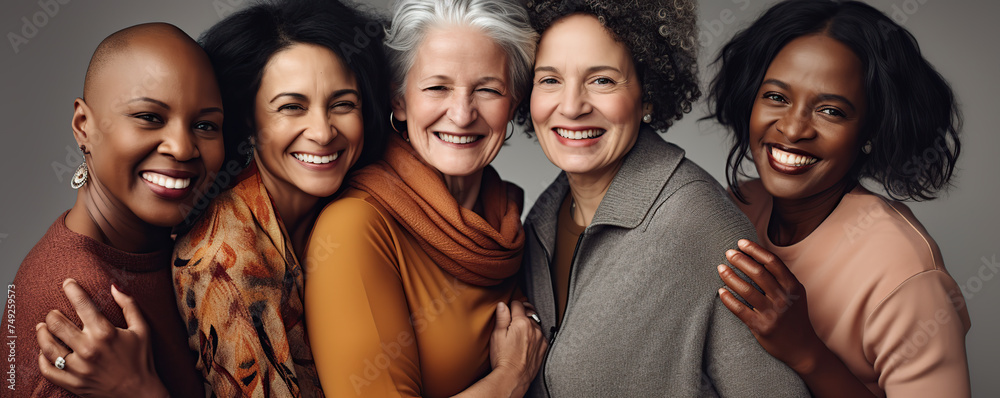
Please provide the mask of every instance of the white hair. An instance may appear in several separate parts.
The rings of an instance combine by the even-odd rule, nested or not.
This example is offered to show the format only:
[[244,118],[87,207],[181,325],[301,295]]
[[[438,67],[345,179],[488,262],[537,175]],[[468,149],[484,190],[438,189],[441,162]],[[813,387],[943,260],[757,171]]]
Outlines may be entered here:
[[507,56],[509,88],[515,104],[524,98],[530,89],[533,72],[534,57],[539,35],[531,26],[527,12],[516,0],[397,0],[393,7],[393,15],[390,25],[386,30],[385,42],[388,52],[390,72],[396,85],[394,95],[401,96],[405,89],[406,75],[415,63],[417,49],[430,29],[438,27],[455,26],[472,27],[480,30],[503,50]]

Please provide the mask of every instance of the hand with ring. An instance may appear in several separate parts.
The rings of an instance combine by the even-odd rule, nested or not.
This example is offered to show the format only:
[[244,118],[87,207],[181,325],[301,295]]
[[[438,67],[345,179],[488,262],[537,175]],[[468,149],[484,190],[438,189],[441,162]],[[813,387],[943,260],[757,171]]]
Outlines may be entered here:
[[52,383],[77,395],[89,397],[146,396],[168,396],[168,392],[159,379],[154,366],[148,327],[135,300],[112,286],[111,292],[114,299],[122,309],[128,328],[124,329],[116,328],[100,311],[83,288],[73,278],[63,281],[63,290],[83,324],[82,330],[57,309],[48,313],[44,322],[36,325],[36,335],[41,351],[38,362],[42,375]]
[[543,334],[538,316],[530,304],[515,300],[508,306],[502,302],[498,304],[495,314],[495,328],[490,341],[490,359],[493,370],[504,369],[516,382],[515,396],[520,396],[525,393],[539,370],[546,351],[548,347],[548,343]]

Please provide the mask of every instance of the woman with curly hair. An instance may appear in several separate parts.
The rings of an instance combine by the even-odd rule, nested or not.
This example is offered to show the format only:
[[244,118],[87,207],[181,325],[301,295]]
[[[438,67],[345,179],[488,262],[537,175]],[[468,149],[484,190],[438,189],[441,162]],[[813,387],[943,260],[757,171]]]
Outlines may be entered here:
[[[724,47],[717,61],[722,67],[711,88],[715,118],[734,133],[727,169],[729,187],[756,228],[760,245],[740,241],[740,251],[726,252],[732,268],[719,265],[721,279],[750,305],[739,302],[730,292],[720,291],[722,302],[748,326],[766,350],[798,372],[816,396],[854,396],[955,397],[971,395],[964,338],[971,324],[961,291],[946,270],[938,246],[908,208],[897,200],[929,200],[948,185],[959,153],[960,118],[953,93],[946,82],[921,55],[914,36],[878,10],[859,2],[786,1],[773,7]],[[746,159],[752,160],[760,179],[743,182],[741,166]],[[890,199],[877,195],[860,185],[866,179],[877,183]],[[734,268],[749,274],[762,292],[733,275]]]
[[685,113],[700,95],[697,87],[695,41],[695,7],[693,1],[616,2],[606,1],[569,2],[543,1],[529,5],[533,24],[542,34],[537,52],[530,103],[521,109],[522,120],[530,114],[533,129],[548,159],[563,171],[535,203],[525,222],[525,292],[536,307],[551,347],[539,375],[528,393],[532,396],[807,396],[805,386],[788,367],[768,355],[745,328],[716,298],[720,284],[714,270],[726,249],[735,248],[738,239],[754,236],[754,230],[714,179],[684,156],[684,151],[657,136]]

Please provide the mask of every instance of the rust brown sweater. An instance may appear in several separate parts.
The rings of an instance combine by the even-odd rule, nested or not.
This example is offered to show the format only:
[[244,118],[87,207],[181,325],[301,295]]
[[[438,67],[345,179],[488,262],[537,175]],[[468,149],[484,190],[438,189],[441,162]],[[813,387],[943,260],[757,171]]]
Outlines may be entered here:
[[[155,253],[139,254],[124,252],[68,229],[65,224],[67,211],[60,216],[22,262],[12,286],[8,286],[8,293],[3,320],[5,372],[2,396],[23,397],[68,397],[73,395],[41,377],[37,363],[39,352],[34,326],[43,321],[50,310],[57,309],[78,325],[82,325],[71,304],[62,291],[62,282],[67,278],[74,278],[84,288],[107,319],[117,327],[125,328],[126,324],[121,310],[110,293],[112,282],[135,298],[150,328],[155,365],[160,378],[174,397],[203,396],[203,383],[195,369],[195,358],[187,346],[185,329],[176,308],[169,266],[171,247]],[[14,382],[10,381],[10,364],[14,365]],[[12,351],[14,362],[7,362]]]

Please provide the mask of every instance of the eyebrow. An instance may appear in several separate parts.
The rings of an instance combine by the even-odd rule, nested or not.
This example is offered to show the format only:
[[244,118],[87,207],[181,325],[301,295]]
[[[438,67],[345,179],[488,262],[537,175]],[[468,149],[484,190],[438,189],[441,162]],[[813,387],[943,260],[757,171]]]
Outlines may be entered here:
[[[623,74],[620,69],[611,66],[605,65],[598,65],[596,66],[591,66],[585,70],[586,74],[591,74],[602,71],[611,71]],[[534,73],[543,72],[548,72],[559,73],[559,70],[554,67],[548,66],[541,66],[535,68]]]
[[[845,97],[840,95],[834,94],[824,93],[817,96],[817,100],[821,102],[826,101],[837,101],[845,103],[853,111],[857,111],[853,103]],[[762,86],[766,84],[772,84],[784,90],[790,90],[790,86],[786,83],[782,81],[775,79],[766,79],[762,84]]]
[[[302,101],[306,101],[309,99],[304,95],[299,93],[289,92],[286,92],[278,94],[269,101],[270,104],[282,97],[291,97],[294,99]],[[341,89],[343,90],[338,90],[333,93],[329,98],[338,98],[349,94],[353,94],[358,97],[361,97],[361,95],[357,90],[351,89]]]
[[[496,82],[501,84],[505,84],[503,79],[493,76],[486,76],[481,78],[474,83],[476,85],[480,85],[487,82]],[[444,75],[435,75],[420,80],[424,82],[428,80],[438,79],[439,80],[452,81],[452,78]]]
[[139,97],[128,101],[129,104],[137,102],[148,102],[156,105],[165,109],[170,110],[170,106],[165,103],[164,102],[147,97]]
[[[161,101],[147,97],[141,97],[130,100],[128,103],[143,102],[148,102],[168,110],[172,109],[169,105]],[[216,107],[208,107],[200,110],[199,114],[218,113],[223,113],[222,108]]]

